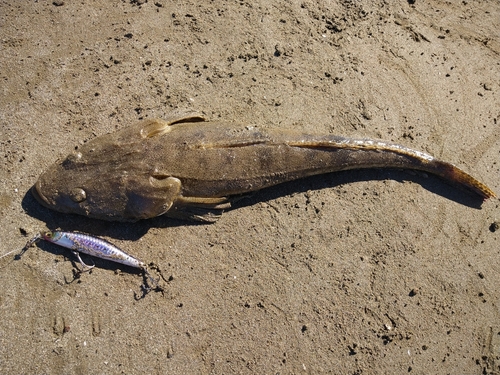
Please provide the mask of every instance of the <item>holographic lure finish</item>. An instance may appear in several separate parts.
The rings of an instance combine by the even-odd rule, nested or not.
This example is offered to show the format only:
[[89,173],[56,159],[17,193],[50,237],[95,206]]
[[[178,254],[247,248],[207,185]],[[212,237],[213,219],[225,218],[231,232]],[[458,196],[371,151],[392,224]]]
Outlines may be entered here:
[[[72,251],[82,253],[103,259],[123,264],[132,267],[142,269],[147,268],[145,263],[130,255],[109,242],[102,239],[85,234],[76,232],[50,231],[48,232],[41,233],[41,239],[48,241],[72,250]],[[82,265],[86,266],[79,257],[78,257]]]
[[[37,242],[42,239],[61,246],[70,249],[78,259],[83,268],[81,272],[88,271],[94,267],[94,265],[90,266],[84,263],[80,256],[80,253],[123,264],[131,267],[140,269],[154,287],[155,291],[161,291],[164,289],[158,285],[158,281],[154,279],[148,271],[145,263],[134,257],[128,254],[111,243],[102,239],[78,232],[50,231],[38,233],[26,243],[20,254],[15,257],[18,258],[26,251]],[[143,286],[143,296],[153,289],[145,283]]]

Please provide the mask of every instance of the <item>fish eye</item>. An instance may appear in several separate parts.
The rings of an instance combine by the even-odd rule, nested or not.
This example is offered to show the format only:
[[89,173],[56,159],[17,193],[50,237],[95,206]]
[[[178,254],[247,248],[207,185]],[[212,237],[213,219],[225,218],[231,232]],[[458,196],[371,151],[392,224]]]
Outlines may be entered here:
[[72,188],[69,193],[69,195],[70,199],[76,203],[80,203],[86,200],[86,193],[84,189],[80,188]]
[[76,152],[76,153],[69,155],[69,158],[73,159],[71,160],[76,162],[80,160],[81,160],[82,156],[82,153],[80,152]]
[[80,152],[75,152],[75,153],[68,155],[64,161],[63,161],[62,165],[67,168],[81,161],[82,157],[82,153]]
[[47,238],[51,238],[53,237],[53,233],[51,232],[45,232],[44,234],[43,232],[43,237]]

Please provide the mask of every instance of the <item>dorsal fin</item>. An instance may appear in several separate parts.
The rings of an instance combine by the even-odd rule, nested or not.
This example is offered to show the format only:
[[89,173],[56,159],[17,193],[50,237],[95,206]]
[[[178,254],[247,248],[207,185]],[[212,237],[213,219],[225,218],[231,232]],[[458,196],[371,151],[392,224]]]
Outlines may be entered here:
[[164,120],[169,125],[173,125],[182,123],[199,122],[203,122],[207,120],[201,113],[194,111],[174,111],[167,116]]
[[162,135],[169,131],[169,127],[178,124],[185,123],[198,122],[202,122],[206,120],[200,113],[194,112],[188,112],[184,113],[173,113],[169,115],[164,119],[156,119],[146,120],[141,128],[140,133],[143,138],[149,138]]

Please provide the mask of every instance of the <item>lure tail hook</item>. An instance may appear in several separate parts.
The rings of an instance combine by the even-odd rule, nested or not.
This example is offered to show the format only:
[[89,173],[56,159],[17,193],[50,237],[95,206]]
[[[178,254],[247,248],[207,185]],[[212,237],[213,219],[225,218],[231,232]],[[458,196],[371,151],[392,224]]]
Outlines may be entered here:
[[153,288],[150,287],[145,284],[146,289],[149,291],[154,289],[158,291],[163,291],[163,288],[159,285],[158,280],[154,279],[153,277],[146,268],[143,268],[144,276],[153,286]]

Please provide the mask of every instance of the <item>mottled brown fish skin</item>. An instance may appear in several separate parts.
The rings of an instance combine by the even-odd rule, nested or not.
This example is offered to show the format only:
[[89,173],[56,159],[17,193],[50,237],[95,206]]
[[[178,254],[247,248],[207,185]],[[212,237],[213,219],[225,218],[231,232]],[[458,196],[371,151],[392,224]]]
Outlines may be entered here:
[[233,123],[205,122],[202,116],[195,114],[173,115],[164,120],[147,120],[88,142],[63,160],[56,163],[43,173],[32,189],[34,195],[43,205],[60,212],[81,214],[89,217],[113,221],[136,221],[164,214],[172,217],[210,222],[216,221],[225,209],[231,207],[229,198],[296,179],[319,174],[359,168],[404,168],[426,171],[465,188],[485,199],[495,197],[494,192],[485,185],[452,164],[438,160],[427,154],[385,141],[366,139],[353,139],[329,135],[311,135],[288,131],[271,130],[265,131],[257,127],[240,125]]

